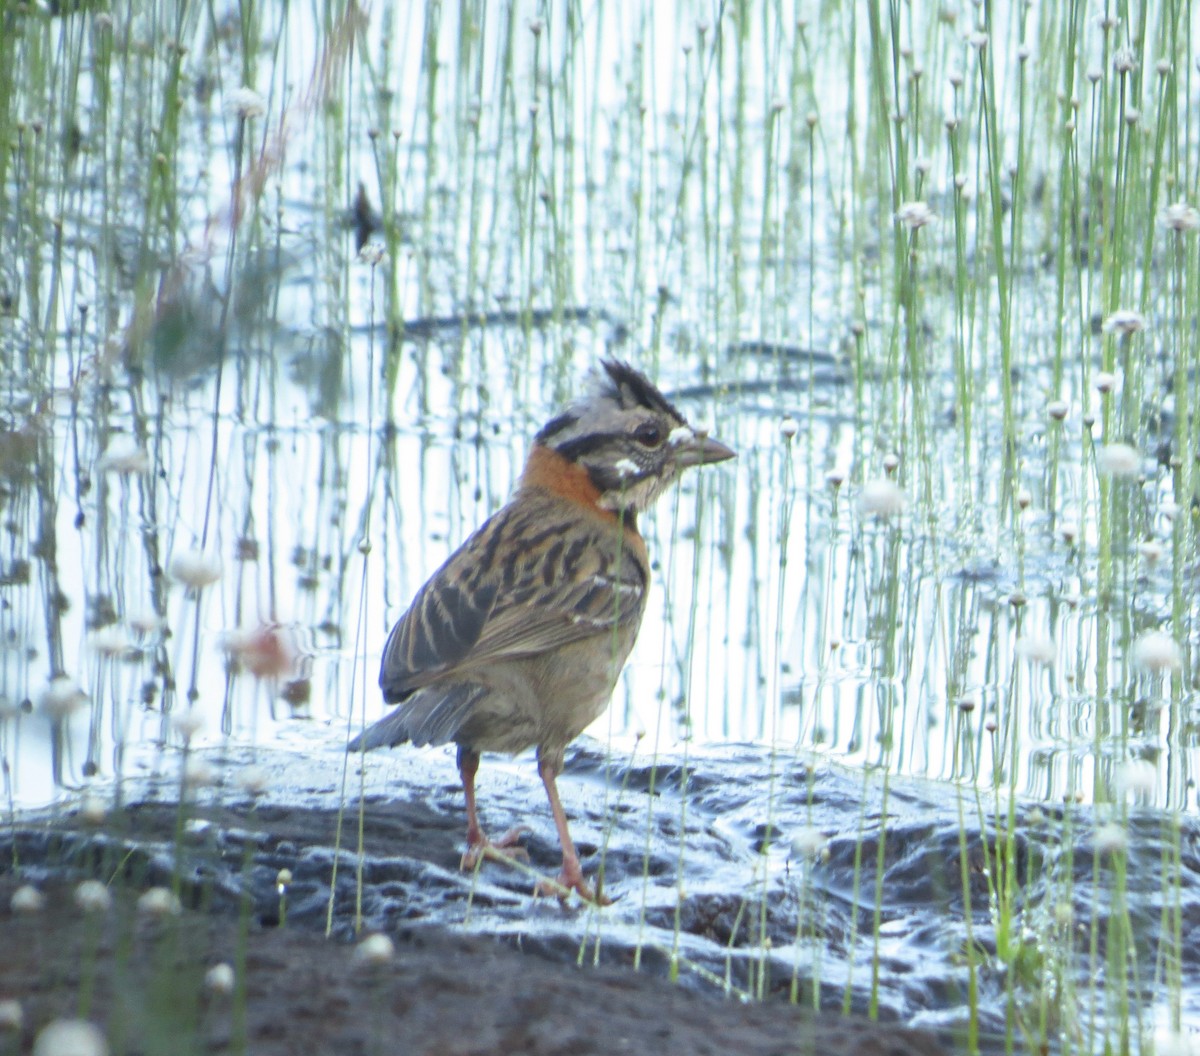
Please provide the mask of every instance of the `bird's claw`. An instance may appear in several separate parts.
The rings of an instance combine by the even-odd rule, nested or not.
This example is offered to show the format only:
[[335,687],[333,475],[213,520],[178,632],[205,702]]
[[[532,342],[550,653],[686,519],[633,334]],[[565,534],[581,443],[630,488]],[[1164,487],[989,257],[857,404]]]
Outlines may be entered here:
[[613,901],[601,892],[594,892],[581,875],[572,877],[565,870],[554,879],[542,878],[535,883],[534,897],[556,897],[564,905],[573,891],[586,903],[599,907],[611,905]]
[[531,830],[524,826],[515,826],[493,841],[482,836],[474,842],[470,842],[460,861],[460,871],[474,871],[483,860],[491,860],[506,864],[529,861],[528,852],[518,841]]

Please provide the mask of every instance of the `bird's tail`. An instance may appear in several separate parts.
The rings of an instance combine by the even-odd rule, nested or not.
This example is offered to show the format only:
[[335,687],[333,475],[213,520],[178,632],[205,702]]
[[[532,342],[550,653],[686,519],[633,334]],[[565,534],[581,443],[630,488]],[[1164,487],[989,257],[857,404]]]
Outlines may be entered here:
[[405,696],[397,708],[357,736],[348,746],[348,751],[363,751],[411,742],[418,746],[446,744],[455,739],[476,708],[489,692],[483,683],[465,681],[446,685],[424,688]]
[[397,709],[372,725],[351,740],[347,747],[347,752],[361,752],[383,747],[390,747],[405,743],[411,739],[403,709]]

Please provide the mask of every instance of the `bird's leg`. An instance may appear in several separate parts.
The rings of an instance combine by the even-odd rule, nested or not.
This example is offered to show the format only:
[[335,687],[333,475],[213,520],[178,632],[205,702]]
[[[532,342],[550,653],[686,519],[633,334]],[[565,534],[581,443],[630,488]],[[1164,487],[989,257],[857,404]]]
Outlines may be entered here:
[[[473,870],[482,858],[490,858],[501,861],[528,857],[527,852],[517,844],[521,836],[529,830],[520,826],[510,829],[495,841],[488,840],[478,821],[475,791],[475,778],[480,758],[478,752],[461,746],[458,750],[458,765],[464,792],[468,822],[467,831],[467,848],[460,861],[460,870]],[[501,852],[510,849],[507,854]]]
[[564,899],[563,891],[574,890],[586,901],[599,905],[608,905],[612,902],[602,894],[595,893],[584,879],[580,861],[568,827],[568,821],[557,790],[556,781],[558,768],[553,761],[541,758],[539,753],[539,773],[547,793],[563,854],[563,865],[554,885],[540,883],[535,890],[536,895],[554,894]]

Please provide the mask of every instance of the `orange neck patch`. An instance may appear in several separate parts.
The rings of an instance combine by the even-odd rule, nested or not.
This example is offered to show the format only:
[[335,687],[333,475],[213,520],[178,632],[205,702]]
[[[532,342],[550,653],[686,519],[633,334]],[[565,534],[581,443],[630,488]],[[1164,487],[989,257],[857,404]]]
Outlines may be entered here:
[[583,467],[570,461],[552,449],[540,443],[534,445],[527,460],[520,483],[522,487],[541,488],[586,507],[608,520],[617,521],[616,514],[597,505],[601,494]]

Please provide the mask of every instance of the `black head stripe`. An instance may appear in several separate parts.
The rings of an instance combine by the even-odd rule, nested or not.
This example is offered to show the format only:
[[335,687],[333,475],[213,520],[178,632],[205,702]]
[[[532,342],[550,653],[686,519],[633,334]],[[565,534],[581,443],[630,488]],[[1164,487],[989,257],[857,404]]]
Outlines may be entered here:
[[602,364],[612,383],[613,388],[611,394],[621,405],[641,406],[647,409],[668,414],[678,421],[684,421],[683,416],[645,376],[627,364],[612,360],[604,360]]
[[553,436],[575,424],[578,420],[578,415],[568,412],[556,417],[546,424],[538,433],[535,438],[536,442],[547,444]]
[[579,436],[556,445],[550,445],[561,455],[569,461],[575,462],[587,455],[607,447],[613,446],[622,439],[622,434],[606,433],[601,432]]

